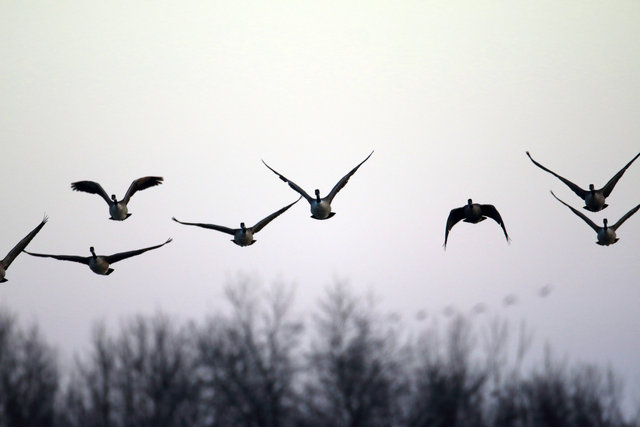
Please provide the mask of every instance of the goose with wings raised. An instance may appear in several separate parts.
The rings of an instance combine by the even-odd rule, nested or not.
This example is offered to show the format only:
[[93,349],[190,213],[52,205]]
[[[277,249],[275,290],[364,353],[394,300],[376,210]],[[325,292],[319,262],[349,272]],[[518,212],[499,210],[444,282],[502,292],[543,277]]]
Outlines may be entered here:
[[233,236],[232,242],[239,246],[249,246],[257,241],[252,237],[269,223],[287,210],[301,199],[301,197],[294,202],[282,208],[266,217],[251,227],[246,227],[244,222],[240,222],[240,228],[231,228],[214,224],[198,223],[184,222],[179,220],[174,217],[172,218],[174,221],[184,225],[190,225],[218,231],[229,234]]
[[45,215],[41,223],[16,244],[9,252],[0,262],[0,283],[8,281],[5,277],[6,271],[11,264],[14,260],[26,247],[35,236],[42,228],[49,218]]
[[161,184],[163,180],[163,177],[151,176],[146,176],[134,180],[129,187],[123,199],[119,201],[113,193],[110,199],[106,192],[99,183],[92,181],[79,181],[71,184],[71,188],[76,191],[86,192],[87,193],[100,195],[106,202],[109,205],[110,219],[121,221],[126,219],[131,215],[128,211],[127,205],[134,194],[139,191]]
[[554,198],[569,208],[578,216],[584,220],[597,234],[597,244],[603,246],[608,246],[614,244],[620,239],[616,237],[616,231],[623,223],[640,209],[640,204],[639,204],[629,211],[614,224],[609,226],[608,221],[605,217],[603,220],[603,227],[598,226],[581,212],[566,203],[560,199],[551,191]]
[[322,220],[330,218],[336,214],[331,211],[331,203],[337,194],[347,183],[350,178],[358,169],[373,154],[373,150],[367,157],[342,178],[340,180],[332,189],[327,196],[321,199],[319,189],[315,189],[315,197],[312,197],[299,186],[272,168],[262,160],[266,167],[276,174],[280,179],[286,183],[303,197],[310,203],[311,217],[315,219]]
[[572,191],[585,201],[585,205],[583,208],[592,212],[597,212],[604,209],[609,205],[606,202],[606,198],[610,195],[618,181],[630,166],[640,155],[640,152],[609,180],[605,186],[596,190],[594,184],[589,184],[589,189],[587,190],[583,189],[574,183],[550,170],[534,160],[527,150],[526,154],[534,164],[543,170],[555,176],[568,186]]
[[469,223],[475,224],[484,220],[489,217],[496,221],[502,228],[507,242],[511,241],[510,240],[503,221],[498,211],[493,205],[473,203],[472,199],[468,199],[467,205],[457,208],[451,210],[446,223],[444,247],[446,250],[448,235],[453,226],[462,220]]
[[64,255],[57,255],[34,253],[24,250],[24,252],[30,255],[38,257],[47,257],[59,260],[70,261],[88,265],[93,272],[100,275],[110,275],[114,270],[110,268],[110,264],[135,256],[139,255],[147,251],[159,248],[171,242],[173,238],[169,238],[167,241],[161,244],[141,249],[118,253],[111,255],[96,255],[94,247],[90,247],[91,256],[83,257],[84,256]]

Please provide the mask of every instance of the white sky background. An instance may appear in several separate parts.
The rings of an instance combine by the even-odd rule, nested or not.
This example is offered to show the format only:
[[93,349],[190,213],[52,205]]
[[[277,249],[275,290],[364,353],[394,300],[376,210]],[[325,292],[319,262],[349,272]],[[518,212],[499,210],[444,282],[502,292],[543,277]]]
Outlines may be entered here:
[[[449,305],[465,312],[479,302],[515,320],[525,319],[535,332],[538,359],[545,341],[574,361],[609,363],[626,376],[629,388],[640,384],[640,288],[639,283],[640,213],[618,229],[619,243],[608,248],[595,245],[595,232],[549,194],[550,189],[577,209],[582,202],[558,180],[534,166],[524,154],[528,149],[536,160],[582,186],[602,186],[640,150],[640,3],[632,1],[464,2],[212,2],[7,2],[0,2],[0,184],[1,204],[0,257],[48,214],[50,221],[28,247],[34,252],[87,255],[91,244],[103,255],[158,244],[172,236],[173,244],[116,264],[114,274],[104,278],[77,264],[20,255],[12,265],[0,290],[0,301],[27,322],[37,320],[48,338],[68,355],[83,346],[95,318],[115,322],[127,315],[161,309],[182,317],[199,318],[220,305],[223,285],[243,273],[267,283],[279,280],[297,285],[297,310],[303,314],[335,279],[347,279],[357,292],[374,291],[384,309],[396,311],[410,322],[421,309],[433,316]],[[312,220],[304,199],[260,232],[253,247],[237,248],[224,233],[176,224],[170,218],[238,227],[241,220],[251,225],[298,196],[260,163],[261,159],[309,191],[319,187],[323,195],[374,148],[375,152],[333,201],[336,216],[327,221]],[[163,175],[165,184],[136,194],[130,204],[131,218],[124,222],[109,221],[107,205],[97,196],[70,191],[71,181],[98,180],[108,192],[121,198],[133,179],[147,175]],[[474,226],[461,222],[451,231],[447,252],[441,249],[448,210],[463,205],[468,198],[496,205],[514,242],[508,246],[498,225],[490,220]],[[599,224],[604,216],[614,222],[639,202],[640,163],[633,165],[617,185],[604,212],[588,215]],[[501,304],[507,294],[517,295],[519,304],[505,309]],[[536,293],[546,283],[554,289],[545,300]]]

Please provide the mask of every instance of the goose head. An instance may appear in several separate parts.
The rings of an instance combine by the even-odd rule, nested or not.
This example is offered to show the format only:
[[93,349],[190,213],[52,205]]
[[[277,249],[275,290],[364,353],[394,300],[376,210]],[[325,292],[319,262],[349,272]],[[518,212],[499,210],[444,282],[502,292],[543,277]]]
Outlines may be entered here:
[[90,250],[91,253],[93,258],[96,258],[96,254],[93,246],[91,246],[89,250]]
[[115,194],[112,194],[111,196],[111,200],[115,203],[117,203],[117,199]]
[[472,204],[472,200],[470,197],[468,200],[468,206],[471,206]]
[[608,226],[608,221],[605,217],[603,220],[604,228],[603,226],[604,230],[607,230]]
[[247,229],[244,222],[241,222],[240,225],[241,229],[243,233],[246,233]]
[[589,184],[589,190],[592,192],[596,191],[595,190],[594,184]]
[[315,189],[315,192],[314,190],[316,197],[316,202],[320,203],[321,201],[320,195],[320,191],[319,189]]

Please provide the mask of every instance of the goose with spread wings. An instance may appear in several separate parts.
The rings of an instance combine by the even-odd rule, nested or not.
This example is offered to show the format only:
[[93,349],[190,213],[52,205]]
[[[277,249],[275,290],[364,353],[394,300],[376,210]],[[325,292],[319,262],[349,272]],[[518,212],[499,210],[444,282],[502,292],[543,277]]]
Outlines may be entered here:
[[26,247],[35,236],[42,228],[49,218],[45,215],[41,223],[37,226],[13,247],[5,257],[5,258],[0,261],[0,283],[8,281],[5,277],[6,271],[14,260]]
[[489,216],[501,226],[508,243],[510,240],[503,221],[498,211],[493,205],[473,203],[472,199],[468,199],[467,205],[457,208],[451,210],[446,223],[444,247],[446,250],[448,235],[453,226],[462,220],[469,223],[475,224],[484,220]]
[[163,180],[163,177],[153,176],[146,176],[134,180],[129,187],[123,199],[119,201],[113,193],[110,199],[106,192],[99,183],[92,181],[79,181],[71,184],[71,188],[76,191],[86,192],[87,193],[100,195],[106,202],[109,205],[110,219],[121,221],[126,219],[131,215],[128,211],[127,205],[134,194],[139,191],[161,184]]
[[38,257],[47,257],[65,261],[70,261],[88,265],[93,272],[100,275],[110,275],[114,270],[110,268],[110,264],[135,256],[136,256],[148,251],[159,248],[171,242],[173,238],[169,238],[164,243],[150,247],[118,253],[111,255],[96,255],[95,251],[93,246],[89,248],[91,255],[86,257],[70,255],[57,255],[34,253],[24,250],[24,252],[30,255]]
[[331,211],[331,204],[334,198],[337,194],[347,183],[351,177],[366,160],[373,154],[373,150],[367,157],[342,178],[324,198],[321,198],[319,189],[315,189],[315,197],[312,197],[299,186],[272,168],[262,160],[266,167],[276,174],[282,181],[286,182],[289,186],[303,197],[310,203],[311,217],[315,219],[322,220],[330,218],[336,214]]
[[572,191],[585,201],[585,205],[583,208],[592,212],[597,212],[604,209],[609,205],[606,202],[606,198],[610,195],[618,181],[630,166],[640,155],[640,152],[609,180],[605,186],[596,190],[594,184],[589,184],[589,189],[587,190],[583,189],[574,183],[550,170],[534,160],[527,150],[526,154],[534,164],[543,170],[555,176],[568,186]]
[[616,237],[616,231],[623,223],[640,209],[640,204],[639,204],[629,211],[614,224],[610,226],[608,224],[608,220],[604,218],[602,227],[598,226],[581,212],[566,203],[560,199],[551,191],[554,198],[569,208],[578,216],[584,220],[597,234],[597,244],[603,246],[608,246],[614,244],[620,239]]
[[240,228],[231,228],[213,224],[185,222],[180,221],[174,217],[172,218],[174,221],[184,225],[190,225],[218,231],[229,234],[233,236],[232,242],[239,246],[249,246],[256,242],[252,237],[269,223],[287,210],[301,199],[301,197],[294,202],[282,208],[266,217],[251,227],[246,227],[244,222],[240,222]]

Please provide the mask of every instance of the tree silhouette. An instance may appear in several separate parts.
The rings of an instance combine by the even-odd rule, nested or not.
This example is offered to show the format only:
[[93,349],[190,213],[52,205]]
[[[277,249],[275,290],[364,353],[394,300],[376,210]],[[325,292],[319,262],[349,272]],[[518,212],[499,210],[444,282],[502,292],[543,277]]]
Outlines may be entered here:
[[[504,319],[471,312],[467,317],[459,312],[421,322],[415,335],[405,332],[406,327],[398,314],[382,315],[372,298],[355,295],[341,282],[327,289],[316,310],[307,316],[293,313],[293,289],[281,285],[263,289],[247,277],[224,288],[228,310],[217,310],[201,323],[180,321],[162,313],[130,317],[114,334],[102,323],[95,323],[89,352],[78,355],[70,370],[59,369],[55,351],[46,343],[36,327],[20,329],[14,317],[0,307],[0,426],[140,427],[207,426],[340,426],[506,426],[639,426],[622,414],[622,385],[612,370],[590,365],[578,365],[553,358],[548,348],[541,363],[524,365],[523,360],[531,348],[532,334],[522,322],[513,342],[511,324]],[[309,321],[313,327],[304,329],[304,321]]]
[[55,353],[46,343],[35,326],[23,331],[16,328],[13,316],[5,312],[0,312],[0,426],[53,426],[55,422],[55,401],[59,378]]
[[300,367],[295,355],[303,329],[301,323],[290,318],[290,309],[293,293],[281,286],[274,287],[264,300],[260,299],[252,284],[245,280],[225,288],[225,295],[232,309],[231,314],[210,317],[200,331],[197,338],[201,373],[204,379],[203,394],[209,414],[209,425],[281,426],[294,425],[297,418],[297,394],[293,387]]
[[401,356],[393,329],[380,322],[373,306],[353,296],[343,284],[328,289],[315,318],[316,333],[308,357],[308,377],[305,387],[305,405],[307,416],[312,424],[342,426],[374,426],[393,425],[399,423],[402,417],[401,398],[406,392],[406,382],[401,367]]

